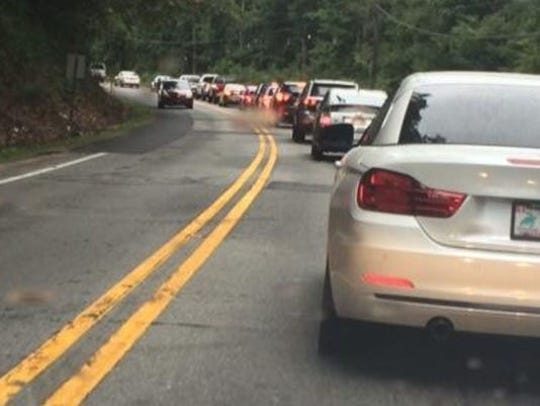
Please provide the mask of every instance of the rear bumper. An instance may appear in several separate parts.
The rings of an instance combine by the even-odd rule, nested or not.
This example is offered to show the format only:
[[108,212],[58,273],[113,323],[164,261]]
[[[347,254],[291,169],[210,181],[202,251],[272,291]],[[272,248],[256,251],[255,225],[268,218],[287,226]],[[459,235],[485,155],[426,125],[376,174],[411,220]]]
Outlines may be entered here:
[[279,120],[280,121],[284,123],[292,124],[293,120],[293,111],[292,106],[286,105],[276,105],[275,110]]
[[331,273],[332,289],[334,298],[339,297],[340,307],[339,316],[347,318],[378,323],[423,328],[434,318],[441,317],[450,320],[456,331],[476,333],[540,337],[540,308],[524,308],[518,311],[519,307],[503,309],[496,304],[480,303],[469,304],[462,302],[456,305],[449,302],[442,304],[437,301],[428,299],[417,302],[412,300],[408,297],[392,294],[381,294],[362,292],[354,288],[338,274]]
[[178,98],[163,98],[160,100],[163,104],[170,105],[189,105],[193,104],[193,99],[191,98],[180,97]]
[[[417,327],[425,327],[435,316],[449,319],[458,331],[540,337],[540,257],[533,255],[448,247],[436,243],[427,236],[413,217],[363,211],[356,206],[354,194],[350,190],[356,190],[357,177],[347,174],[333,194],[331,205],[328,244],[329,269],[333,296],[337,314],[341,317],[379,323]],[[384,283],[369,283],[365,281],[367,274],[408,281],[412,286],[402,287]]]
[[313,131],[313,127],[315,118],[315,113],[308,110],[303,110],[299,112],[298,113],[296,125],[302,132],[306,133],[310,133]]
[[232,97],[225,97],[224,96],[223,101],[225,104],[234,105],[238,105],[241,103],[241,99],[238,95],[238,97],[230,96]]

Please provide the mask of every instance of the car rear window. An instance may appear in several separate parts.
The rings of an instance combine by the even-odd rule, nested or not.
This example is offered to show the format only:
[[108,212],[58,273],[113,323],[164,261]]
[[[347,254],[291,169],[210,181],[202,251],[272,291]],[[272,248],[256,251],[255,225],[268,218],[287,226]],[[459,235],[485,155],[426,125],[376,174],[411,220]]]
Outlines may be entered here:
[[328,90],[337,88],[340,89],[354,89],[356,86],[352,84],[332,84],[318,83],[314,83],[311,92],[311,96],[318,96],[322,97],[325,96],[328,91]]
[[296,95],[298,95],[301,93],[302,89],[301,87],[295,84],[285,84],[282,86],[282,90],[289,93]]
[[399,144],[426,143],[481,145],[540,148],[540,87],[521,85],[427,85],[417,89],[412,95],[405,115],[399,140]]
[[167,90],[175,88],[180,89],[188,89],[190,88],[188,83],[189,82],[181,80],[183,81],[167,81],[163,82],[163,88]]
[[181,89],[190,90],[191,88],[189,82],[184,80],[179,80],[177,83],[177,88]]

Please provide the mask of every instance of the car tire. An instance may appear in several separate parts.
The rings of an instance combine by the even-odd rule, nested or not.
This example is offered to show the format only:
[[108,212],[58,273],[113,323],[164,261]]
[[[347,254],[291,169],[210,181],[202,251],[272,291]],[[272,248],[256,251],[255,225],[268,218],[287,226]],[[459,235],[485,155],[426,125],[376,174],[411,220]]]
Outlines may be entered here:
[[189,103],[191,104],[187,104],[186,107],[188,109],[193,109],[193,103]]
[[318,147],[317,147],[315,142],[313,141],[312,140],[311,147],[311,154],[312,158],[316,161],[318,161],[322,160],[324,151]]
[[158,102],[158,107],[159,109],[163,109],[165,106],[163,102],[159,101]]
[[292,140],[297,143],[303,143],[305,140],[305,133],[300,130],[297,126],[293,126],[292,135]]
[[323,286],[322,299],[322,318],[319,329],[318,348],[319,355],[331,355],[337,352],[346,342],[346,338],[348,327],[347,321],[339,318],[336,313],[331,284],[329,268],[327,261]]

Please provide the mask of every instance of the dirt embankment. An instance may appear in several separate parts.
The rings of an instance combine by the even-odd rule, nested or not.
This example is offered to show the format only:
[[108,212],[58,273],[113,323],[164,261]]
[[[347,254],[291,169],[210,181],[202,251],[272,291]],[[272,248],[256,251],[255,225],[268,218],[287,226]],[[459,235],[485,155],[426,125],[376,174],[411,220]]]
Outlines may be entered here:
[[69,90],[55,88],[46,84],[33,83],[4,89],[0,98],[0,149],[8,147],[42,144],[83,134],[93,133],[119,123],[127,118],[128,108],[105,92],[93,79],[79,83],[74,96]]

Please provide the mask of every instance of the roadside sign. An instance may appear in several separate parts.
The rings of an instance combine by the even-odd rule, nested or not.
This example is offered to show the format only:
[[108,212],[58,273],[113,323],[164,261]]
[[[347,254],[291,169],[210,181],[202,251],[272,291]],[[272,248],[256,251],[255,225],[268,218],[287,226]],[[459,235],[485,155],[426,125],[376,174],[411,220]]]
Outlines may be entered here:
[[86,67],[86,59],[84,55],[76,54],[67,54],[66,76],[67,80],[71,82],[75,79],[84,79],[85,75]]

